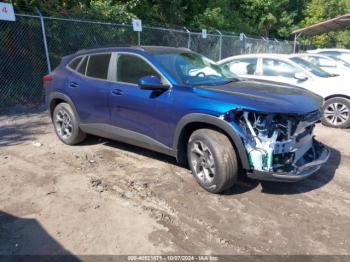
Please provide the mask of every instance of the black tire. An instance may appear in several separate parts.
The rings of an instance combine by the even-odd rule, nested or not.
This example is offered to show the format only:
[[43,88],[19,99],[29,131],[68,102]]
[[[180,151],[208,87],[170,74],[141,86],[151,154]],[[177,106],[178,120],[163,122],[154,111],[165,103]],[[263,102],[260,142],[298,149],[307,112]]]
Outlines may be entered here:
[[[68,103],[59,103],[55,108],[53,112],[52,119],[54,126],[54,127],[56,134],[60,140],[64,143],[68,145],[73,145],[77,144],[81,142],[85,139],[86,135],[79,127],[79,123],[71,107]],[[61,122],[62,116],[62,114],[64,119],[70,119],[69,123],[71,124],[67,125],[66,123],[67,129],[71,131],[69,132],[62,131],[63,119]],[[68,133],[70,133],[69,137]]]
[[[335,128],[346,128],[350,127],[350,100],[345,98],[340,97],[337,97],[326,100],[323,109],[322,123],[326,126],[332,127]],[[332,112],[338,112],[338,114],[332,114]]]
[[[196,180],[206,191],[213,193],[219,193],[227,189],[231,188],[237,179],[238,173],[238,166],[236,154],[233,146],[227,136],[220,132],[212,129],[198,129],[192,133],[189,139],[187,147],[187,156],[189,165]],[[199,162],[207,162],[196,158],[201,155],[197,151],[197,147],[201,146],[209,148],[209,151],[202,148],[207,153],[205,154],[210,161],[206,164],[200,165]],[[214,168],[215,172],[211,172],[213,168],[208,168],[212,162],[215,164]],[[205,169],[209,169],[206,176],[202,174],[206,174],[199,171]],[[212,157],[208,156],[212,154]]]

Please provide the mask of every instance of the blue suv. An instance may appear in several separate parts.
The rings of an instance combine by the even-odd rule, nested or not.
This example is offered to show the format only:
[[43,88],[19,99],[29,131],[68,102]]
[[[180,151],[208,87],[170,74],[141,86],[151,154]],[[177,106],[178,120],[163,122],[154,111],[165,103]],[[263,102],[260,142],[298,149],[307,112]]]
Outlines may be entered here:
[[329,150],[314,139],[313,130],[316,122],[320,120],[323,101],[320,97],[301,88],[260,81],[252,81],[241,79],[209,59],[188,49],[164,47],[141,46],[137,47],[120,47],[83,50],[63,58],[59,66],[50,74],[44,77],[44,84],[49,111],[57,135],[61,141],[71,146],[82,142],[88,133],[120,141],[142,147],[175,157],[179,163],[188,164],[195,178],[202,187],[211,193],[218,193],[229,188],[235,183],[239,169],[244,170],[249,177],[261,180],[286,181],[298,181],[316,172],[329,157]]

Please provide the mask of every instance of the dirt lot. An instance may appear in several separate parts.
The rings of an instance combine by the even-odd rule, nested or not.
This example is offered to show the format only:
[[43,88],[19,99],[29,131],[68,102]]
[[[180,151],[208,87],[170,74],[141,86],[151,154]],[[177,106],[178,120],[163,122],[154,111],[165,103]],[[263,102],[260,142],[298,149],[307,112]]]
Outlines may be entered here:
[[318,126],[316,132],[317,138],[332,149],[331,159],[319,172],[309,179],[296,184],[262,183],[242,178],[234,188],[222,195],[213,195],[202,190],[193,179],[189,170],[177,165],[173,159],[153,152],[92,136],[81,146],[66,146],[57,139],[46,112],[18,110],[1,114],[0,120],[0,254],[214,254],[350,254],[350,130],[339,130]]

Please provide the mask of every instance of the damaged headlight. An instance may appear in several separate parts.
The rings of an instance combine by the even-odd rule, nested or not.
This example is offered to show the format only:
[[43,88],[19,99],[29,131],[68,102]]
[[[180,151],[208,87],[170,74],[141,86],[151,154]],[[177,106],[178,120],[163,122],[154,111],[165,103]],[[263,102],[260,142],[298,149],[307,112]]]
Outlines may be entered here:
[[266,113],[239,110],[237,111],[230,111],[225,115],[225,119],[230,122],[234,119],[241,127],[245,135],[243,139],[248,154],[248,158],[252,169],[264,171],[269,171],[277,168],[282,165],[291,164],[294,160],[295,156],[296,145],[301,136],[310,136],[307,138],[311,141],[311,136],[314,122],[308,122],[305,126],[299,124],[304,122],[298,117],[280,114]]

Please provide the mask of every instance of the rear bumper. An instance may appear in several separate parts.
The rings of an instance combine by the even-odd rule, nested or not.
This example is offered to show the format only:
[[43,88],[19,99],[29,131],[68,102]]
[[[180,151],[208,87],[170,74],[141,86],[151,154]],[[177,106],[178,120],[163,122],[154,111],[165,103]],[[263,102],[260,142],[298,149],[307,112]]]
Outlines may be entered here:
[[293,170],[287,172],[285,171],[276,171],[278,172],[270,171],[257,171],[247,172],[247,176],[254,179],[270,181],[285,182],[296,182],[304,179],[310,176],[321,168],[322,164],[328,161],[330,155],[330,151],[327,147],[320,143],[315,140],[313,142],[313,148],[316,152],[315,158],[311,161],[305,164],[299,166],[295,166]]

